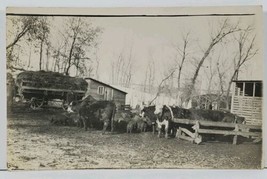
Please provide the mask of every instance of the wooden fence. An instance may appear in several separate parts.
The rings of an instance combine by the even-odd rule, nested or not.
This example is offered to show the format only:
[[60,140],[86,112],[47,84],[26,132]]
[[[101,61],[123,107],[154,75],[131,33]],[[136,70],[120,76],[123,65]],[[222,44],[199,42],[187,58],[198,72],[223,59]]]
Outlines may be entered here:
[[[193,132],[192,132],[185,128],[179,127],[178,132],[177,130],[176,137],[179,139],[184,139],[192,142],[198,144],[202,142],[202,138],[201,134],[218,134],[225,135],[225,136],[229,135],[233,136],[233,144],[237,144],[238,136],[242,136],[248,138],[252,138],[253,142],[257,142],[261,141],[262,137],[262,126],[258,125],[234,124],[236,123],[215,122],[209,121],[203,121],[184,119],[179,119],[175,118],[173,122],[180,124],[185,124],[192,125]],[[209,127],[208,129],[206,128]]]

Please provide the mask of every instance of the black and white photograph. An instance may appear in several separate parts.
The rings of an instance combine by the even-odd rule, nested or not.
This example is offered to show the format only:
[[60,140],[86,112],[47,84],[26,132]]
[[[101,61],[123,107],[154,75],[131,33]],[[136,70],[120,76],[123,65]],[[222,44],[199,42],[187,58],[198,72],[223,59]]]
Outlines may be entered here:
[[263,81],[264,77],[263,44],[263,14],[261,6],[230,6],[224,7],[103,8],[7,8],[6,17],[6,46],[7,150],[7,170],[64,170],[87,169],[263,169],[262,129],[263,121]]

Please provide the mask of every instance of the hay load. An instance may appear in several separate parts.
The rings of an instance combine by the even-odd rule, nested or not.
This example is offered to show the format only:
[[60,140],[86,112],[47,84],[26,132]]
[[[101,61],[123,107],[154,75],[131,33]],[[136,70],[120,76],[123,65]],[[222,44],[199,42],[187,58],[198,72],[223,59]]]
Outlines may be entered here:
[[88,84],[87,83],[84,79],[80,78],[73,77],[67,76],[57,72],[45,71],[26,71],[19,74],[18,75],[16,81],[17,85],[21,86],[25,86],[39,88],[64,89],[62,90],[79,90],[86,91],[87,89]]

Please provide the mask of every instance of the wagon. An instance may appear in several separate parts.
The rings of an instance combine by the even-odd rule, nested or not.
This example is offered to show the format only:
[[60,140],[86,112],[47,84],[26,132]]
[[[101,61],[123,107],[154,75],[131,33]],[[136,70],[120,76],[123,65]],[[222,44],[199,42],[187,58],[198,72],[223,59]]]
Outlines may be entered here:
[[[49,101],[52,102],[60,102],[63,109],[66,110],[67,106],[70,102],[74,100],[78,100],[82,99],[86,92],[86,88],[82,88],[78,86],[80,85],[75,84],[76,86],[74,87],[73,83],[63,83],[62,81],[70,79],[73,81],[81,81],[87,83],[80,78],[68,77],[62,75],[58,75],[58,73],[50,72],[51,75],[47,75],[48,72],[41,72],[43,76],[42,75],[42,80],[37,80],[32,77],[37,74],[40,75],[40,72],[27,72],[31,74],[31,78],[21,78],[16,80],[16,86],[17,90],[16,99],[25,101],[30,103],[30,108],[35,109],[41,108],[43,105],[47,105]],[[58,76],[54,76],[55,80],[51,80],[55,74]],[[49,76],[50,80],[47,80]],[[55,79],[58,78],[58,80]]]

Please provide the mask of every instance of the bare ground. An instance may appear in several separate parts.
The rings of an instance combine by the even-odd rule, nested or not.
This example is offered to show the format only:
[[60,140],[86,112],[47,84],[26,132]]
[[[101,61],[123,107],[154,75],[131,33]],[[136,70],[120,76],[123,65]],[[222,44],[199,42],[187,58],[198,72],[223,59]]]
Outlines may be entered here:
[[150,132],[129,134],[123,133],[108,133],[101,136],[101,131],[93,130],[85,131],[77,127],[61,126],[52,125],[49,120],[51,115],[58,112],[45,110],[37,111],[23,110],[9,115],[8,116],[8,168],[15,170],[23,169],[27,170],[38,169],[77,169],[100,168],[207,168],[244,169],[253,168],[257,169],[261,167],[261,144],[243,143],[238,145],[234,145],[224,142],[207,142],[200,145],[192,144],[186,141],[173,139],[158,138]]

